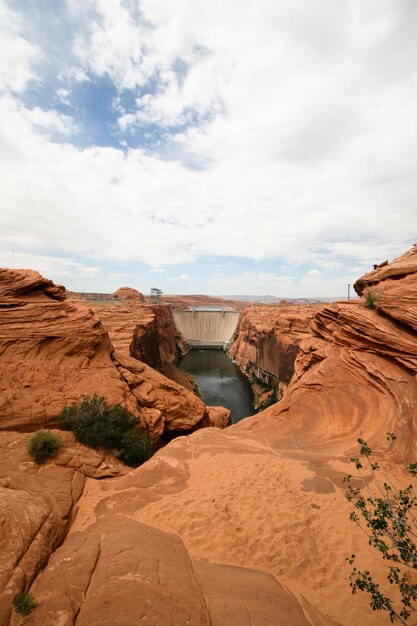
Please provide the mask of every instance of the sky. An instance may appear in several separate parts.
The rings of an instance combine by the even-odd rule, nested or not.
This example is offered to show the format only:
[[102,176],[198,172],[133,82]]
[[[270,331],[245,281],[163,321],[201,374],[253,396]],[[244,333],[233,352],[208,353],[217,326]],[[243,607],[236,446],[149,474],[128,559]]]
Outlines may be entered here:
[[417,242],[417,3],[413,0],[109,0],[0,0],[0,266],[33,269],[74,291],[110,292],[127,285],[148,294],[152,286],[172,294],[269,294],[279,297],[341,297],[355,280],[378,263],[399,256]]

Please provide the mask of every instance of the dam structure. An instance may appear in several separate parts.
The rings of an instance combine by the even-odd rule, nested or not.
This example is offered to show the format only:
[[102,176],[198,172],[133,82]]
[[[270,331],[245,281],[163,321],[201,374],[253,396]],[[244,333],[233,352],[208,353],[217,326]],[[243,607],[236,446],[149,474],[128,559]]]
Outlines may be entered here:
[[196,307],[188,310],[173,310],[172,312],[175,324],[177,329],[191,348],[214,348],[226,350],[229,348],[238,323],[240,314],[236,310],[214,307]]

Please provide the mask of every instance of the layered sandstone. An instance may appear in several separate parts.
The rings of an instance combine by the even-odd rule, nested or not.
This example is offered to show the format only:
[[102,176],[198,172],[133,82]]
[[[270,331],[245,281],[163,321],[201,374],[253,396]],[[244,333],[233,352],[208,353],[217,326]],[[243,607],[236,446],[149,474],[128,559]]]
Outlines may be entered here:
[[177,359],[178,346],[181,342],[181,338],[177,335],[170,308],[162,305],[139,305],[135,303],[124,303],[119,305],[107,306],[98,305],[93,308],[108,332],[114,348],[125,355],[129,355],[155,368],[159,368],[165,364],[173,363]]
[[362,295],[364,288],[383,283],[387,280],[397,280],[402,279],[409,275],[415,275],[417,262],[417,243],[411,249],[396,259],[389,263],[385,261],[356,281],[354,288],[358,295]]
[[[170,623],[212,625],[216,626],[281,624],[285,626],[334,625],[335,621],[326,618],[307,599],[296,595],[270,571],[276,569],[277,549],[283,547],[281,530],[285,529],[290,515],[282,517],[282,496],[285,492],[285,466],[270,449],[249,439],[240,441],[230,436],[217,436],[217,429],[209,429],[174,441],[140,469],[129,473],[124,480],[89,481],[85,488],[77,516],[64,543],[55,553],[31,589],[39,605],[31,616],[10,623],[50,626],[57,623],[109,626],[113,624],[136,625],[139,620],[158,626]],[[300,531],[286,547],[289,562],[297,541],[302,537],[301,507],[293,519],[292,532],[299,521]],[[265,482],[262,475],[268,467],[282,479],[271,484]],[[299,543],[297,563],[292,563],[292,572],[309,558]],[[307,489],[300,498],[307,507],[315,498]],[[275,531],[263,516],[267,500]],[[309,507],[312,517],[317,521],[317,509]],[[284,569],[287,560],[279,565]]]
[[[372,288],[380,295],[376,310],[366,308],[365,302],[339,302],[319,307],[305,326],[304,339],[298,343],[298,352],[288,390],[281,402],[270,408],[262,415],[248,419],[242,427],[267,432],[268,439],[300,451],[313,449],[348,454],[354,449],[356,438],[362,435],[371,446],[396,460],[411,454],[416,440],[417,392],[416,380],[417,366],[417,344],[414,326],[417,308],[417,255],[414,249],[393,262],[394,270],[387,264],[362,278],[356,284],[366,285],[372,273]],[[395,444],[387,444],[386,432],[397,432],[398,438]],[[391,278],[398,271],[398,279]]]
[[284,303],[277,306],[256,305],[246,308],[243,312],[238,326],[236,339],[229,351],[230,356],[234,358],[239,367],[249,375],[262,373],[271,374],[285,385],[289,383],[294,371],[294,365],[301,341],[310,335],[309,324],[319,307],[315,305],[293,305]]
[[110,405],[119,403],[132,412],[147,429],[154,443],[167,431],[180,432],[190,430],[209,415],[205,405],[192,393],[121,350],[115,350],[107,331],[93,311],[80,303],[65,299],[65,289],[43,278],[36,272],[28,270],[14,270],[2,269],[0,273],[0,365],[2,374],[0,381],[0,430],[29,430],[56,423],[57,416],[64,407],[79,402],[84,394],[105,396]]
[[143,302],[145,302],[145,298],[142,293],[137,290],[133,288],[127,287],[121,287],[115,291],[112,295],[115,298],[123,300],[133,300]]
[[[57,549],[30,588],[40,606],[27,618],[12,617],[12,624],[32,624],[37,626],[138,624],[138,620],[159,626],[169,623],[226,626],[236,625],[335,626],[389,626],[389,616],[373,612],[365,595],[352,596],[347,579],[350,568],[345,558],[356,553],[358,567],[372,571],[386,594],[389,584],[383,582],[387,565],[369,545],[367,536],[349,520],[351,505],[345,500],[343,478],[348,473],[356,473],[349,459],[357,449],[357,437],[365,437],[392,482],[404,481],[403,460],[415,460],[417,412],[416,335],[413,326],[417,266],[399,279],[388,278],[372,286],[383,291],[376,310],[366,309],[362,303],[335,303],[299,312],[287,324],[284,314],[269,322],[266,314],[250,320],[242,346],[248,363],[262,351],[247,352],[260,337],[270,336],[280,355],[275,357],[273,347],[262,364],[274,366],[277,376],[287,371],[288,389],[283,399],[263,413],[243,420],[225,431],[206,429],[174,440],[141,467],[121,477],[86,480],[77,515],[63,544]],[[383,297],[388,297],[395,281],[395,294],[382,311]],[[397,433],[396,442],[386,442],[386,431]],[[288,351],[288,345],[297,346],[296,355]],[[371,476],[366,476],[368,487],[373,490]]]
[[63,447],[57,459],[42,466],[36,465],[26,451],[28,435],[14,432],[0,432],[0,526],[3,530],[0,534],[0,625],[8,624],[11,611],[11,603],[14,596],[24,587],[29,586],[35,577],[48,561],[50,555],[62,542],[71,523],[75,505],[79,501],[84,488],[86,477],[102,478],[126,474],[127,469],[111,455],[105,455],[76,443],[72,433],[56,431],[63,443]]

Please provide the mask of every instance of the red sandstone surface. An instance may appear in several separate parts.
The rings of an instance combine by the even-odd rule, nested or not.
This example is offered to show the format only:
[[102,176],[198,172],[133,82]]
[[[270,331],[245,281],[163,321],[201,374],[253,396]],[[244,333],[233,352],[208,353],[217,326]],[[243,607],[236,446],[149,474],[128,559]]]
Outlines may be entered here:
[[[409,253],[393,263],[407,267],[407,272],[394,278],[387,265],[372,286],[381,293],[376,311],[364,308],[363,303],[334,303],[316,308],[291,306],[268,316],[268,307],[246,310],[241,323],[235,357],[247,362],[258,358],[289,383],[283,399],[274,406],[223,431],[209,428],[175,439],[141,467],[122,476],[104,478],[82,477],[82,493],[74,486],[78,512],[61,546],[28,572],[43,568],[30,587],[39,605],[31,615],[21,619],[12,613],[11,624],[99,626],[150,624],[200,624],[216,626],[261,626],[265,624],[288,626],[389,626],[387,614],[374,614],[365,595],[352,596],[346,578],[350,570],[345,558],[357,553],[358,566],[377,574],[386,571],[386,565],[369,545],[366,535],[349,520],[351,506],[344,497],[343,476],[354,471],[348,457],[358,450],[356,439],[363,435],[394,482],[404,480],[403,459],[415,460],[417,404],[415,309],[417,298],[417,255]],[[18,458],[15,464],[6,459],[4,478],[8,497],[28,511],[22,530],[39,528],[50,506],[33,494],[43,476],[69,468],[59,466],[60,457],[37,472],[25,492],[27,458],[22,447],[24,434],[4,433],[3,447]],[[22,581],[18,559],[27,553],[30,540],[19,542],[19,557],[2,556],[17,569],[13,584]],[[57,475],[54,484],[54,498],[68,479]],[[385,433],[396,432],[398,440],[387,443]],[[67,520],[72,504],[62,512]],[[60,541],[51,539],[52,551]],[[24,537],[38,536],[33,530]],[[266,336],[274,347],[267,348]]]
[[254,305],[245,309],[238,326],[236,340],[228,353],[235,359],[240,368],[250,373],[258,368],[276,376],[283,387],[289,383],[294,371],[294,363],[299,351],[299,346],[302,340],[311,335],[309,325],[320,305],[297,305],[284,302],[277,306]]
[[143,294],[137,290],[133,288],[127,287],[121,287],[115,291],[112,295],[115,299],[116,298],[123,300],[134,300],[142,302],[146,301]]
[[132,356],[154,368],[158,368],[165,364],[173,363],[177,356],[177,347],[182,341],[176,332],[170,308],[163,305],[149,305],[128,302],[117,304],[107,305],[91,303],[95,312],[108,332],[112,343],[115,349],[127,356]]
[[[206,422],[209,415],[206,407],[195,395],[128,354],[121,331],[119,351],[114,349],[106,329],[92,310],[78,302],[65,299],[65,289],[52,283],[33,271],[2,269],[0,273],[0,430],[19,430],[29,431],[45,425],[56,425],[56,418],[64,406],[79,402],[83,394],[91,395],[95,393],[106,397],[110,405],[118,402],[130,410],[147,429],[155,443],[165,430],[178,432],[192,430],[203,418]],[[162,354],[166,346],[161,341]]]

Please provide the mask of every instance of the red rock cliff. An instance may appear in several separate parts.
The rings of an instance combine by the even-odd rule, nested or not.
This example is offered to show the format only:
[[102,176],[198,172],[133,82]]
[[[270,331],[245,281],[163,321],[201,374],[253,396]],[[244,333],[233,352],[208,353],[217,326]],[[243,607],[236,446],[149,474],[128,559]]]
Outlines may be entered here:
[[134,303],[125,303],[118,305],[93,307],[109,334],[114,347],[126,355],[130,355],[154,368],[158,368],[165,364],[175,362],[177,355],[177,343],[180,339],[177,335],[170,308],[163,305],[141,305]]
[[235,359],[240,368],[249,374],[253,372],[256,374],[258,368],[277,377],[279,381],[285,385],[289,383],[294,372],[294,365],[301,341],[309,335],[309,324],[318,308],[314,305],[296,305],[260,306],[256,305],[245,309],[242,314],[237,331],[237,337],[229,351],[230,356]]
[[[395,283],[395,298],[390,300],[388,279],[379,283],[394,311],[368,310],[361,304],[336,303],[318,308],[298,336],[294,372],[285,396],[277,405],[224,431],[209,428],[173,441],[143,466],[123,476],[97,481],[89,478],[70,532],[30,587],[39,605],[29,617],[12,616],[11,624],[43,626],[58,623],[81,626],[116,623],[135,626],[139,615],[144,622],[161,626],[171,621],[216,626],[281,624],[285,626],[375,626],[375,614],[362,594],[352,596],[347,577],[350,572],[345,558],[355,552],[359,566],[380,578],[386,574],[386,565],[368,544],[368,537],[349,520],[351,508],[344,495],[343,477],[353,470],[348,458],[357,450],[356,438],[363,434],[392,478],[401,478],[401,454],[411,459],[416,444],[417,394],[414,316],[417,297],[415,286],[417,263],[412,271]],[[3,488],[27,510],[32,499],[18,486],[26,483],[29,463],[17,450],[21,444],[7,439],[4,448],[17,457],[11,473],[19,475],[19,482]],[[8,499],[2,513],[15,515],[15,531],[22,529],[26,542],[18,553],[20,559],[35,533],[26,532],[26,518],[17,529],[17,506]],[[37,495],[31,515],[39,527],[48,511]],[[383,611],[377,617],[379,626],[389,626],[390,619]],[[397,442],[386,443],[385,431],[396,431]],[[15,556],[17,541],[7,542],[7,531],[2,539]],[[382,580],[381,593],[389,593],[389,584]],[[6,551],[0,551],[3,562],[10,561]],[[59,458],[50,465],[53,473]]]
[[[145,364],[122,352],[115,351],[107,332],[93,311],[80,303],[65,299],[65,290],[31,270],[16,270],[0,269],[0,430],[32,430],[40,426],[55,424],[57,416],[64,406],[79,402],[83,394],[91,395],[95,393],[105,396],[110,404],[120,403],[137,416],[140,422],[146,426],[153,440],[157,441],[165,430],[178,432],[192,430],[199,422],[206,423],[209,413],[204,404],[194,395]],[[163,355],[168,351],[165,343]]]
[[[294,366],[295,372],[283,400],[266,411],[262,416],[249,419],[246,424],[258,422],[259,427],[270,430],[275,423],[275,433],[271,435],[294,448],[314,447],[348,453],[359,436],[365,437],[370,445],[399,460],[396,449],[406,456],[411,456],[416,437],[417,403],[417,339],[416,335],[417,303],[417,256],[415,248],[393,262],[366,275],[356,283],[359,294],[369,284],[379,297],[376,309],[366,309],[364,298],[360,303],[335,303],[319,308],[306,326],[306,338],[299,343],[299,350]],[[397,432],[398,438],[394,446],[386,441],[386,432]]]

